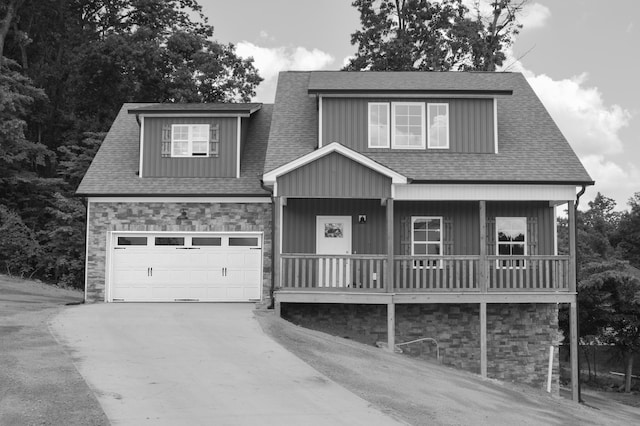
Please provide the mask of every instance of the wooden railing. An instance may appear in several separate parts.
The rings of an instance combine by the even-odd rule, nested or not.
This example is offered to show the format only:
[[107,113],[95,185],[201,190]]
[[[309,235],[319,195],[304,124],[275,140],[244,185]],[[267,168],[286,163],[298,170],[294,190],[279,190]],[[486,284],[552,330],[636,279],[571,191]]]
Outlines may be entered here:
[[[569,256],[486,256],[486,262],[481,262],[480,256],[431,256],[427,257],[407,256],[394,256],[393,274],[393,292],[470,292],[569,291]],[[326,255],[304,254],[282,254],[281,259],[281,289],[343,291],[372,291],[381,292],[386,290],[387,255]],[[482,277],[486,277],[486,283],[481,282]],[[485,268],[483,274],[481,268]]]
[[394,256],[394,280],[395,290],[399,292],[408,291],[478,291],[479,256],[436,256],[426,257],[404,256]]
[[498,256],[488,256],[488,291],[569,291],[569,256],[511,256],[507,258]]
[[286,289],[310,289],[344,291],[384,291],[387,260],[387,256],[383,255],[323,255],[301,254],[282,254],[281,258],[282,262],[282,279],[281,288]]

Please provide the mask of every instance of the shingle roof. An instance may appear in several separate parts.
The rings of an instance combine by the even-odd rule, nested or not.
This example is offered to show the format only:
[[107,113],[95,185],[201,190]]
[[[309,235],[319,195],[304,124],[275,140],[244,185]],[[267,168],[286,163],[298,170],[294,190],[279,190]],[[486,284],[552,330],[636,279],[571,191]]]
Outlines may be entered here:
[[330,87],[346,89],[348,84],[374,91],[376,86],[407,88],[412,84],[451,89],[456,87],[465,90],[473,88],[490,90],[494,88],[513,91],[512,96],[498,96],[498,130],[499,154],[480,154],[452,153],[439,151],[362,153],[372,159],[416,181],[445,182],[562,183],[571,184],[591,184],[592,180],[545,108],[525,79],[520,73],[473,73],[453,72],[441,73],[419,72],[372,72],[358,73],[336,72],[282,72],[279,78],[270,136],[265,164],[265,173],[315,150],[318,138],[317,99],[308,95],[311,88]]
[[273,105],[265,105],[251,116],[246,142],[243,152],[240,178],[139,178],[137,174],[139,165],[139,129],[135,115],[128,114],[128,110],[138,107],[146,107],[150,104],[124,104],[121,109],[103,143],[77,190],[78,195],[92,196],[143,195],[187,196],[191,195],[210,196],[221,195],[227,196],[238,195],[270,195],[261,186],[261,180]]
[[471,93],[478,92],[510,94],[513,88],[505,79],[496,77],[500,74],[484,72],[366,72],[324,71],[317,71],[310,73],[308,93],[373,91],[378,92],[396,91],[401,92],[462,92]]
[[135,107],[129,109],[129,113],[133,114],[148,113],[190,113],[195,111],[199,112],[222,113],[238,113],[249,114],[258,110],[262,107],[262,103],[158,103],[154,104],[146,104],[141,106],[137,103]]

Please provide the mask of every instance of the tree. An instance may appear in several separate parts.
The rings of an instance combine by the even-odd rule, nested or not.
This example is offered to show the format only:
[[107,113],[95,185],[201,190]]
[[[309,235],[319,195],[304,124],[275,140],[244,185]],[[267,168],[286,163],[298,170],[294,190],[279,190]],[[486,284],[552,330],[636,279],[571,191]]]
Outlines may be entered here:
[[582,335],[597,335],[602,341],[615,345],[622,355],[625,363],[625,391],[630,393],[634,354],[640,353],[640,280],[628,272],[628,264],[619,261],[592,264],[587,266],[584,272],[585,278],[579,283],[578,300],[581,312],[580,325]]
[[640,268],[640,192],[636,192],[633,197],[629,200],[628,204],[631,208],[631,210],[623,214],[620,219],[618,228],[612,240],[616,247],[616,251],[620,257],[630,262],[630,264],[637,268]]
[[356,0],[351,4],[359,10],[362,28],[351,35],[351,44],[357,46],[356,53],[344,70],[403,71],[419,70],[424,71],[472,70],[495,71],[497,66],[502,65],[505,58],[504,50],[512,44],[521,26],[517,22],[517,17],[527,1],[499,0],[491,1],[487,15],[477,2],[473,13],[465,6],[462,0],[444,0],[440,2],[423,0]]

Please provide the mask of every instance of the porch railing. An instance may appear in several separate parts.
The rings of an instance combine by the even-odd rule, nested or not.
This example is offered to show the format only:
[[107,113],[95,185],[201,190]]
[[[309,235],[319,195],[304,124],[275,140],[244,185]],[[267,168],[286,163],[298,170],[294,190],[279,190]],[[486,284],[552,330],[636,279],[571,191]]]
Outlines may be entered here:
[[[569,256],[486,256],[486,262],[482,262],[479,256],[394,256],[393,291],[398,292],[514,292],[523,291],[530,292],[569,291]],[[386,290],[387,255],[326,255],[304,254],[281,254],[281,288],[301,290],[352,291],[370,291],[381,292]],[[481,283],[482,277],[486,277],[486,283]]]
[[291,289],[310,289],[341,291],[384,291],[387,263],[387,256],[383,255],[325,255],[303,254],[282,254],[282,288]]

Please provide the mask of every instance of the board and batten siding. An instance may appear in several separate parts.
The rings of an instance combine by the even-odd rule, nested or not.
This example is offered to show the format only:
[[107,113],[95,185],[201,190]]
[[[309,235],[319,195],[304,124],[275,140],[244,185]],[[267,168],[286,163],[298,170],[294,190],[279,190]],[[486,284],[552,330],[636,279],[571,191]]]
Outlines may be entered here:
[[385,198],[391,196],[391,179],[338,153],[333,152],[310,163],[293,170],[277,178],[278,195],[283,196],[312,197],[341,198]]
[[494,118],[493,99],[407,98],[390,99],[386,98],[322,98],[322,142],[323,146],[336,141],[359,152],[365,152],[404,151],[385,148],[368,148],[368,104],[372,102],[421,102],[425,103],[425,116],[428,121],[426,103],[448,103],[449,109],[450,149],[430,149],[434,152],[442,151],[447,152],[472,153],[495,153],[494,132]]
[[[315,198],[311,199],[289,198],[283,210],[283,242],[282,248],[284,253],[298,253],[313,254],[316,250],[316,216],[352,216],[352,251],[356,254],[386,254],[386,235],[385,208],[378,199],[355,200],[347,199],[327,199]],[[366,223],[362,224],[358,222],[358,217],[361,213],[367,216]]]
[[[190,118],[186,117],[152,118],[147,117],[144,121],[144,140],[142,172],[142,177],[235,177],[237,164],[236,158],[237,152],[237,117]],[[174,124],[208,124],[212,126],[219,125],[219,157],[202,157],[182,158],[162,157],[162,132],[163,126]]]

